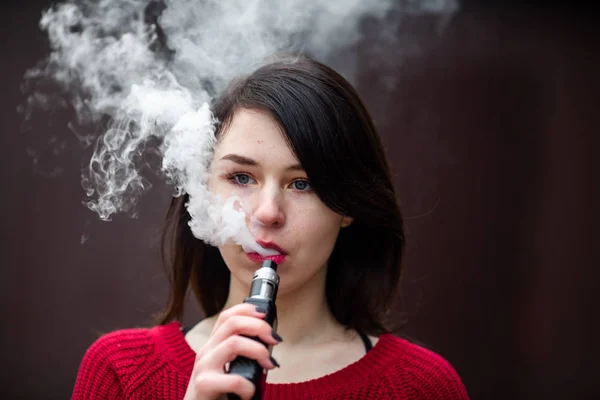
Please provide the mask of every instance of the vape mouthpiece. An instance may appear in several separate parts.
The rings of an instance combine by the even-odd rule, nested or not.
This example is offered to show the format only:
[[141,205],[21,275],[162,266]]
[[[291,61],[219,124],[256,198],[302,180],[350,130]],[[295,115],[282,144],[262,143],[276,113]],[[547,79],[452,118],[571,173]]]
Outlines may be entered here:
[[261,268],[270,268],[276,271],[278,266],[274,261],[270,260],[266,260],[262,262]]

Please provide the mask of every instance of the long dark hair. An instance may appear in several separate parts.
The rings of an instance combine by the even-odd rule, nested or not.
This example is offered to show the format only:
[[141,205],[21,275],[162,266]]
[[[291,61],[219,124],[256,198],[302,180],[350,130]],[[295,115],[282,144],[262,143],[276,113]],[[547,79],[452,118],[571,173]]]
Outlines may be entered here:
[[[346,327],[370,334],[378,334],[391,331],[384,316],[391,305],[399,283],[405,239],[402,219],[392,181],[389,164],[371,117],[353,87],[340,75],[330,68],[307,57],[282,58],[263,66],[250,75],[234,81],[227,90],[213,105],[213,111],[219,122],[217,137],[226,129],[236,111],[240,109],[254,109],[269,113],[280,125],[288,143],[306,172],[311,184],[321,201],[337,213],[355,219],[350,226],[342,229],[328,263],[326,294],[329,306],[335,318]],[[204,315],[210,316],[222,311],[228,295],[230,273],[217,248],[207,245],[193,236],[188,225],[190,217],[185,207],[187,196],[173,199],[167,214],[163,235],[163,258],[170,277],[171,291],[168,304],[160,320],[162,324],[182,317],[186,293],[191,288]]]

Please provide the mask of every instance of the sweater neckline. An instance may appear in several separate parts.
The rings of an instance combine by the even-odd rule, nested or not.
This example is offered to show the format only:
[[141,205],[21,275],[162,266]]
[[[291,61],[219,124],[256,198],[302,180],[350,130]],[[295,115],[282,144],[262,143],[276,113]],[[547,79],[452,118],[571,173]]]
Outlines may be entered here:
[[[365,381],[368,376],[377,374],[379,370],[389,364],[392,359],[398,356],[398,346],[396,338],[390,334],[383,334],[371,350],[358,360],[339,370],[323,376],[306,381],[290,383],[267,383],[266,392],[274,395],[278,398],[285,398],[290,396],[294,393],[323,393],[323,389],[334,390],[342,386],[347,386],[350,382]],[[189,346],[181,330],[181,324],[176,320],[165,325],[159,326],[153,329],[159,347],[159,351],[168,358],[170,363],[187,376],[191,375],[196,355],[195,351]]]

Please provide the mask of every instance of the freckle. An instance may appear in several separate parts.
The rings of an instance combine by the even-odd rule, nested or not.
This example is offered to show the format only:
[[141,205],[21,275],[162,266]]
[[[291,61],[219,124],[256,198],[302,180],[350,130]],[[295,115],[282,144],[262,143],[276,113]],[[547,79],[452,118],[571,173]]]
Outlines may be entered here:
[[258,144],[262,144],[263,142],[263,140],[258,140],[257,142]]

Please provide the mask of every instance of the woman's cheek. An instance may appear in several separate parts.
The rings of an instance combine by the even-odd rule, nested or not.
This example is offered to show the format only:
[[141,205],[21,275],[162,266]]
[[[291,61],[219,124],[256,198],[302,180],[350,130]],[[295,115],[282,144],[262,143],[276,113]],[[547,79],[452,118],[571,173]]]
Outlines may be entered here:
[[230,197],[236,197],[239,201],[241,208],[245,211],[247,218],[249,212],[250,214],[252,207],[252,198],[253,190],[249,188],[245,188],[233,187],[228,195]]

